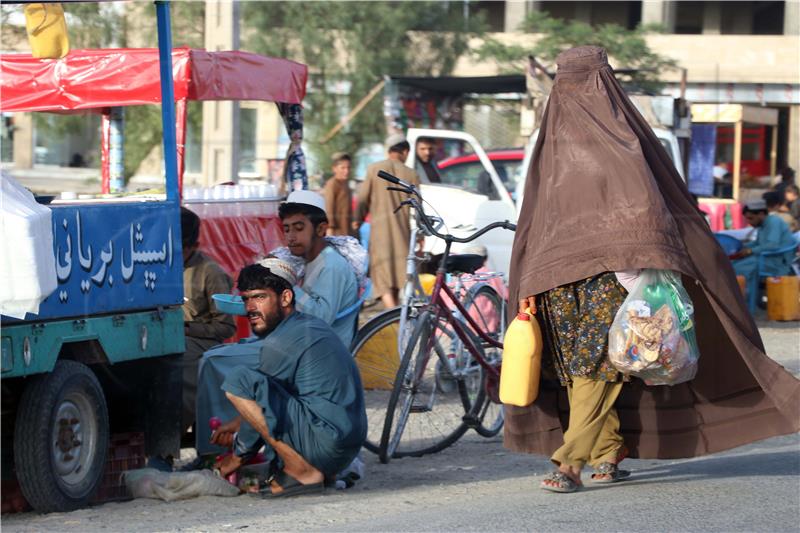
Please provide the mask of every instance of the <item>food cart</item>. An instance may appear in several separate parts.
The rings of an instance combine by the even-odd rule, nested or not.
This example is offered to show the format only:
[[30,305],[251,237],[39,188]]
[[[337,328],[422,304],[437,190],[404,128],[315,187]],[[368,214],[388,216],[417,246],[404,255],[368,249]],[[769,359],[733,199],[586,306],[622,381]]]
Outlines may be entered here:
[[[112,110],[124,106],[164,103],[162,110],[166,180],[165,193],[140,196],[107,196],[58,202],[51,205],[53,256],[57,285],[36,311],[17,318],[2,316],[3,478],[16,477],[27,501],[38,511],[61,511],[77,508],[92,500],[103,482],[110,434],[122,431],[143,431],[147,455],[177,455],[180,440],[181,368],[173,364],[184,350],[182,262],[179,213],[187,100],[267,100],[277,103],[292,138],[286,169],[289,182],[304,181],[301,102],[305,92],[307,69],[303,64],[241,52],[213,52],[171,47],[168,2],[156,2],[160,49],[75,50],[62,59],[39,59],[23,54],[0,54],[0,111],[90,112],[103,114],[102,192],[109,192]],[[275,214],[242,218],[222,207],[206,217],[206,243],[229,270],[235,268],[231,253],[242,263],[251,260],[255,253],[278,243],[282,237]],[[226,204],[234,209],[241,201]]]

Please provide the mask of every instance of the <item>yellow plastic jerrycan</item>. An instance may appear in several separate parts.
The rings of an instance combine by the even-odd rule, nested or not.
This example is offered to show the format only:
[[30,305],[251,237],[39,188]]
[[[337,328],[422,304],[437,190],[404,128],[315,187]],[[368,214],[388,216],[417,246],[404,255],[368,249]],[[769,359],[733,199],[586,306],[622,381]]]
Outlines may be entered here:
[[33,57],[40,58],[62,58],[69,52],[69,43],[64,12],[60,3],[30,3],[25,6],[24,11],[26,22],[26,29]]
[[517,406],[527,406],[533,403],[538,395],[541,367],[542,337],[540,328],[536,319],[531,314],[529,309],[524,313],[519,313],[508,327],[504,339],[499,395],[502,403]]
[[800,320],[800,279],[796,276],[783,276],[781,277],[769,277],[766,282],[767,302],[767,314],[769,320],[786,321],[793,321]]

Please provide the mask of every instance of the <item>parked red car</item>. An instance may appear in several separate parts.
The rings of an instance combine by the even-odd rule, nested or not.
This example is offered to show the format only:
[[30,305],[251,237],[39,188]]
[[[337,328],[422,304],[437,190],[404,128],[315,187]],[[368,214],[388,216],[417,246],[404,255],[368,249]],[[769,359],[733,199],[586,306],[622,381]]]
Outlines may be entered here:
[[[514,199],[516,186],[519,180],[524,179],[524,169],[521,168],[524,157],[524,148],[516,148],[488,151],[487,154],[506,188]],[[483,167],[476,154],[470,154],[445,159],[437,163],[443,183],[457,183],[469,178],[477,180],[479,175],[483,171]]]

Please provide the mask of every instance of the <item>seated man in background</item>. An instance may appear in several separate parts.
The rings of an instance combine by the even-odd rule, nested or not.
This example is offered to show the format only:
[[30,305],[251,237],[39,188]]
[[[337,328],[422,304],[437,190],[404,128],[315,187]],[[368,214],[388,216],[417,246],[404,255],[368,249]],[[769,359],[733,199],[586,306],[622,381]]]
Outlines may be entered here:
[[[764,252],[773,251],[788,247],[796,243],[795,239],[786,223],[776,215],[768,213],[766,203],[762,199],[746,203],[743,213],[751,226],[759,230],[755,240],[744,244],[742,250],[732,257],[735,274],[745,276],[747,283],[747,291],[759,291],[758,255]],[[765,276],[782,276],[792,273],[791,265],[796,252],[792,250],[782,254],[763,257],[763,269],[760,275]]]
[[790,214],[783,201],[781,194],[776,191],[765,192],[762,197],[765,202],[769,214],[778,217],[786,223],[792,233],[797,232],[800,228],[800,223]]
[[284,496],[322,490],[325,479],[330,479],[354,460],[366,437],[367,423],[362,386],[357,368],[348,350],[329,326],[319,319],[296,311],[292,285],[277,264],[278,272],[259,264],[247,266],[239,274],[238,285],[254,335],[262,339],[257,368],[238,367],[229,374],[222,386],[240,416],[220,427],[211,438],[214,443],[223,446],[233,445],[234,453],[221,461],[218,466],[223,476],[233,472],[264,445],[265,453],[273,468],[273,477],[261,494],[266,497]]
[[216,293],[230,294],[232,287],[232,280],[217,263],[207,257],[198,250],[198,245],[201,220],[195,213],[182,206],[181,211],[181,228],[184,269],[183,273],[184,293],[185,294],[183,308],[186,349],[183,358],[183,405],[182,426],[185,431],[194,424],[195,419],[199,361],[205,351],[235,334],[236,329],[233,317],[217,310],[212,297]]
[[800,221],[800,188],[796,185],[792,184],[786,186],[784,190],[785,207],[786,211],[793,216],[796,220]]

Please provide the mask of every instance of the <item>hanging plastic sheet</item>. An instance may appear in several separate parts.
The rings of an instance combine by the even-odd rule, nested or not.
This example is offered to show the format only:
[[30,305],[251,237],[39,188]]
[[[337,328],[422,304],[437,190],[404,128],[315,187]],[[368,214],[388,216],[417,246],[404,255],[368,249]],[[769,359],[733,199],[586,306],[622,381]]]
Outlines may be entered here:
[[282,103],[278,105],[279,111],[285,123],[290,140],[290,144],[286,158],[286,164],[284,168],[286,184],[289,191],[308,188],[308,184],[305,159],[302,148],[303,132],[303,119],[302,106],[298,104],[288,104]]

